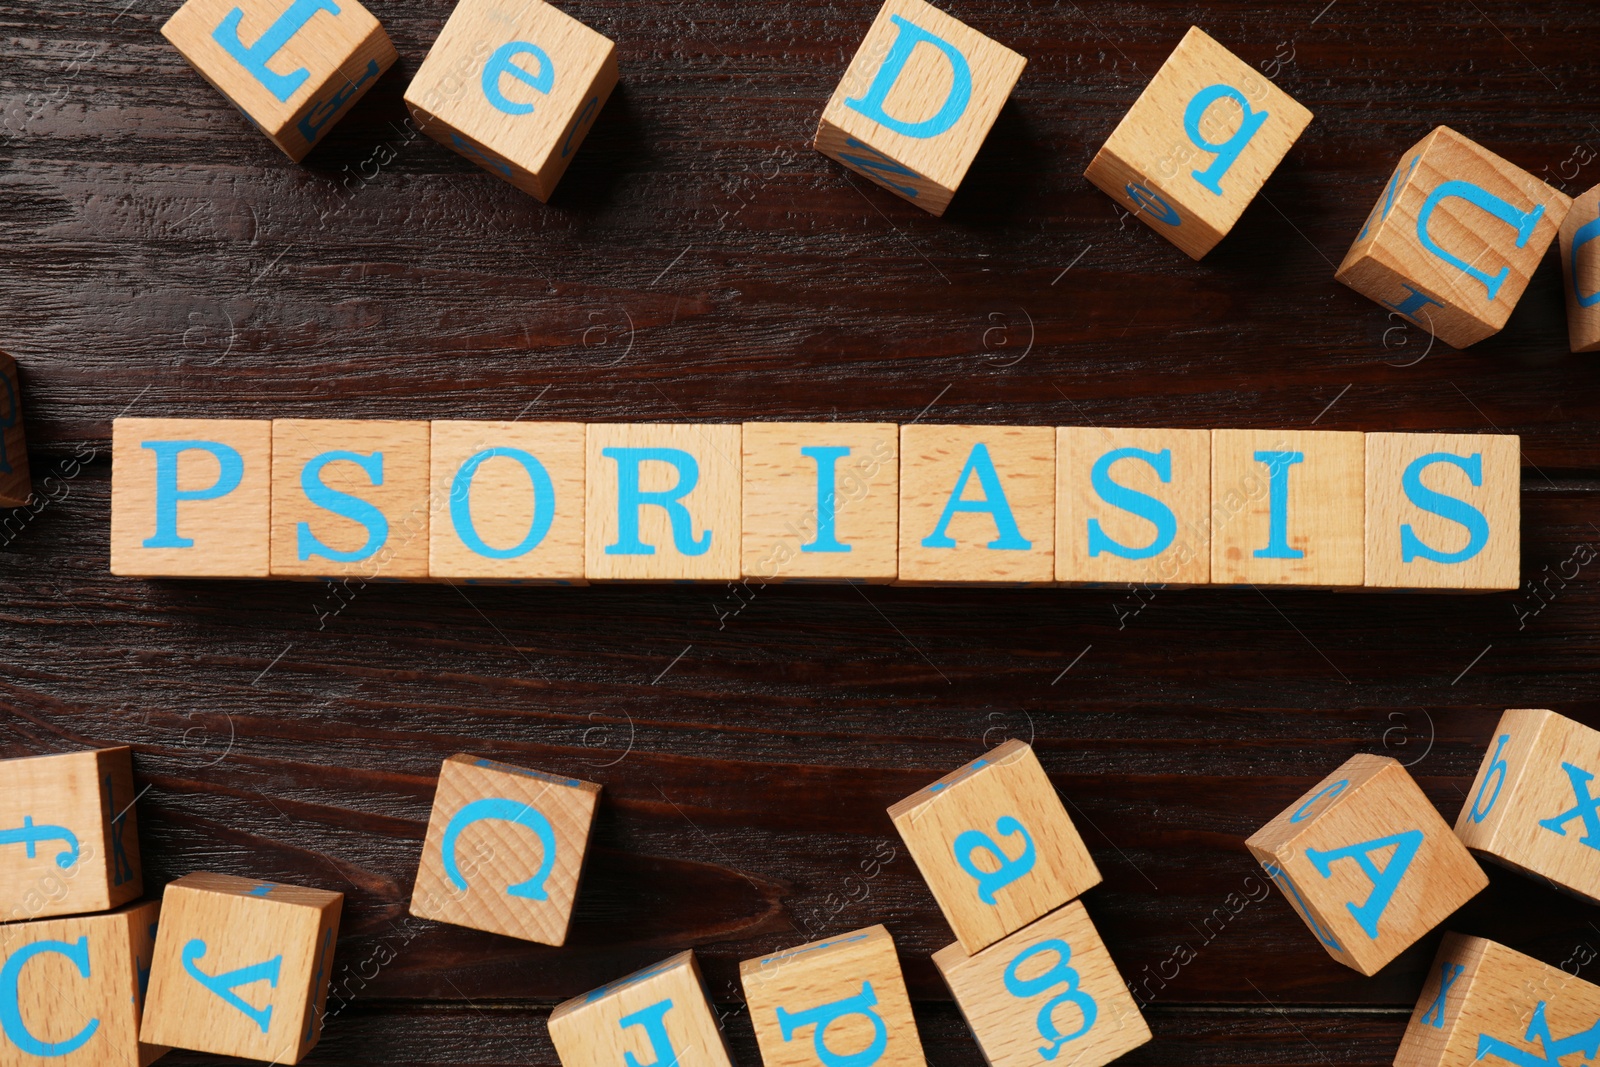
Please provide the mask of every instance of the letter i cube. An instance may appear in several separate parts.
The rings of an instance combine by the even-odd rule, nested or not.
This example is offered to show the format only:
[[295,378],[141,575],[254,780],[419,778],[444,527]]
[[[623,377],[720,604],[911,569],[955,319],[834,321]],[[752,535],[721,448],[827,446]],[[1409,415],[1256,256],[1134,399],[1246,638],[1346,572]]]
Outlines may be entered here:
[[1361,753],[1353,757],[1246,841],[1247,846],[1331,956],[1369,977],[1439,924],[1488,884],[1486,876],[1401,764],[1390,758]]
[[1560,255],[1563,268],[1570,347],[1573,352],[1600,352],[1600,245],[1593,244],[1600,235],[1600,185],[1596,185],[1575,200],[1560,229]]
[[1045,915],[1099,883],[1101,875],[1031,747],[1013,739],[888,808],[888,812],[964,951],[972,954]]
[[162,32],[191,65],[293,161],[301,161],[337,119],[395,62],[398,54],[377,19],[355,0],[189,0],[162,26]]
[[163,899],[144,1018],[144,1039],[152,1043],[220,1055],[288,1064],[298,1063],[320,1039],[343,900],[341,893],[209,873],[193,873],[168,884]]
[[543,0],[460,0],[404,95],[423,132],[539,200],[547,201],[619,79],[614,43]]
[[0,398],[0,507],[19,507],[27,504],[31,496],[31,488],[26,441],[22,417],[21,394],[16,363],[7,353],[0,352]]
[[705,992],[703,981],[692,950],[684,952],[556,1006],[547,1023],[562,1067],[616,1067],[620,1064],[676,1065],[680,1067],[733,1067],[724,1038]]
[[813,144],[818,151],[937,216],[942,216],[1025,67],[1026,59],[921,0],[886,0],[823,113]]
[[924,1067],[925,1060],[892,937],[884,926],[878,925],[740,963],[740,976],[763,1064],[767,1067]]
[[1572,200],[1532,175],[1449,128],[1440,125],[1405,153],[1335,275],[1340,282],[1416,323],[1453,347],[1463,348],[1501,331],[1566,217]]
[[600,790],[596,784],[459,753],[443,762],[410,908],[413,915],[550,945],[562,945],[566,937]]

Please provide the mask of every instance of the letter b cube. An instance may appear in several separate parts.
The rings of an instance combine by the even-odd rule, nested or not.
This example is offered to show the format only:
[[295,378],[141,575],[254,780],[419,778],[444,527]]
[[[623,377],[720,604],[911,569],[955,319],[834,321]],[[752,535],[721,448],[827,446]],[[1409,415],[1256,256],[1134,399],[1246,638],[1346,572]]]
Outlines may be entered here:
[[556,1006],[549,1018],[550,1035],[563,1067],[613,1067],[642,1064],[654,1067],[733,1067],[723,1037],[705,992],[702,978],[692,950],[684,952]]

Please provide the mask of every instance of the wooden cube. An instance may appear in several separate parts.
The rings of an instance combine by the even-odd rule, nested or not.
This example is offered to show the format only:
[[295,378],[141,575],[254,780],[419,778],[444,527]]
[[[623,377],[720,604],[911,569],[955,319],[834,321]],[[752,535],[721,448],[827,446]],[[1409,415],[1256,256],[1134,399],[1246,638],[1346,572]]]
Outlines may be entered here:
[[0,1067],[33,1067],[46,1062],[64,1067],[146,1067],[168,1050],[141,1041],[141,1016],[160,906],[158,901],[143,901],[105,913],[0,925]]
[[123,576],[265,578],[270,571],[272,423],[268,420],[119,418],[113,422],[110,563],[112,573]]
[[26,920],[107,910],[139,897],[143,888],[130,748],[115,747],[0,761],[0,921]]
[[1058,908],[1100,882],[1101,874],[1029,744],[1011,739],[888,808],[889,814],[965,953],[976,952]]
[[1197,261],[1227,235],[1312,119],[1312,113],[1197,27],[1190,29],[1094,158],[1084,176]]
[[692,950],[686,951],[561,1004],[552,1011],[548,1021],[551,1038],[563,1067],[616,1067],[620,1064],[689,1067],[733,1067]]
[[740,425],[591,424],[587,425],[586,502],[586,576],[591,580],[671,581],[733,581],[741,577],[741,431]]
[[899,428],[896,424],[751,422],[742,426],[743,514],[743,576],[769,582],[799,580],[889,582],[897,578]]
[[878,925],[740,963],[740,976],[764,1067],[923,1067],[925,1061],[892,937],[884,926]]
[[364,580],[426,578],[429,573],[429,423],[420,421],[279,419],[273,421],[272,516],[271,570],[274,577],[358,577]]
[[547,201],[619,79],[614,43],[543,0],[460,0],[407,90],[404,98],[422,131],[539,200]]
[[1362,753],[1353,757],[1245,842],[1333,959],[1371,977],[1486,886],[1488,879],[1401,764],[1390,758]]
[[1550,881],[1569,892],[1600,904],[1600,769],[1600,732],[1548,710],[1514,709],[1505,712],[1493,734],[1469,797],[1456,821],[1455,832],[1462,842],[1481,856]]
[[907,584],[981,583],[998,584],[1044,584],[1055,578],[1055,431],[1048,427],[1010,426],[962,426],[907,424],[901,428],[899,582]]
[[27,504],[32,496],[25,431],[22,416],[21,393],[17,368],[14,358],[0,351],[0,411],[0,507],[19,507]]
[[814,139],[815,149],[938,217],[944,213],[1026,65],[1026,59],[922,0],[886,0],[840,83],[825,108]]
[[377,19],[355,0],[187,0],[162,27],[162,33],[190,64],[293,161],[300,162],[346,109],[364,94],[395,61],[398,54]]
[[1600,235],[1600,185],[1595,185],[1575,200],[1560,229],[1560,256],[1563,268],[1570,347],[1573,352],[1600,352],[1600,245],[1593,244]]
[[1101,1067],[1152,1038],[1151,1032],[1082,903],[1074,901],[973,955],[957,942],[933,954],[932,960],[951,992],[990,1067],[1036,1067],[1043,1060],[1082,1067]]
[[1463,348],[1501,331],[1568,213],[1571,200],[1537,178],[1449,128],[1440,125],[1405,154],[1335,275],[1337,280],[1408,319],[1454,347]]
[[1125,583],[1197,585],[1209,583],[1211,571],[1209,537],[1211,434],[1208,430],[1062,427],[1056,431],[1056,580],[1072,584]]
[[1211,582],[1218,584],[1286,585],[1308,587],[1361,587],[1364,568],[1364,440],[1360,432],[1318,431],[1218,430],[1212,432],[1211,549]]
[[461,753],[443,762],[410,908],[412,915],[550,945],[562,945],[566,938],[601,786],[576,779],[523,768]]
[[1457,590],[1514,590],[1520,585],[1520,438],[1514,435],[1473,435],[1372,433],[1366,435],[1366,498],[1365,583],[1368,587]]
[[320,1039],[344,894],[212,873],[193,873],[166,885],[144,1016],[144,1040],[171,1047],[277,1063],[297,1063]]
[[584,425],[566,422],[491,422],[438,420],[431,423],[430,460],[432,483],[429,572],[433,578],[524,582],[583,583],[584,566]]
[[1480,1063],[1495,1067],[1569,1064],[1574,1066],[1596,1057],[1600,1035],[1600,987],[1487,939],[1452,933],[1445,936],[1393,1062],[1398,1067],[1471,1067]]

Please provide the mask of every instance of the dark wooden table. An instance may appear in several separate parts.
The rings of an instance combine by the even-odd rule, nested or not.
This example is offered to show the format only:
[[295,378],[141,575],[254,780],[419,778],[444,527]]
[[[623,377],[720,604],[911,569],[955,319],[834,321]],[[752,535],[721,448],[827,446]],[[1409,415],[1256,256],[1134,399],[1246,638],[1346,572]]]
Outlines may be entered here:
[[[1600,724],[1600,562],[1576,567],[1600,539],[1600,362],[1567,353],[1556,257],[1550,256],[1503,334],[1464,353],[1434,345],[1331,277],[1402,150],[1445,122],[1575,195],[1600,179],[1600,9],[1582,0],[1246,3],[965,0],[949,9],[1029,57],[1031,64],[945,220],[934,220],[809,150],[813,124],[875,10],[873,1],[567,0],[565,9],[619,41],[625,79],[548,207],[414,133],[400,95],[451,7],[447,0],[377,0],[402,59],[302,167],[283,159],[157,35],[178,0],[1,0],[0,343],[22,363],[36,484],[57,473],[39,507],[6,519],[0,551],[0,702],[6,755],[121,741],[135,746],[142,842],[152,886],[199,868],[301,882],[347,893],[331,1020],[312,1062],[327,1064],[555,1064],[542,1019],[552,1003],[687,946],[700,952],[740,1063],[759,1062],[735,979],[739,959],[879,921],[897,936],[932,1063],[981,1062],[927,957],[952,939],[883,808],[1006,737],[1031,738],[1107,876],[1085,899],[1125,976],[1143,987],[1155,1036],[1128,1064],[1378,1064],[1390,1061],[1439,934],[1368,980],[1330,960],[1249,858],[1242,840],[1325,772],[1357,751],[1401,757],[1452,821],[1502,709],[1545,706]],[[1514,432],[1524,437],[1524,574],[1543,590],[1475,597],[1295,593],[667,587],[532,589],[371,586],[346,603],[315,583],[131,582],[106,573],[110,419],[117,415],[730,420],[769,417]],[[1196,21],[1316,112],[1316,121],[1225,243],[1195,265],[1082,180],[1084,166],[1190,23]],[[584,775],[607,789],[571,943],[559,951],[409,918],[407,902],[439,760],[460,749]],[[1490,889],[1449,923],[1599,979],[1600,912],[1498,869]],[[894,855],[870,880],[862,861]]]

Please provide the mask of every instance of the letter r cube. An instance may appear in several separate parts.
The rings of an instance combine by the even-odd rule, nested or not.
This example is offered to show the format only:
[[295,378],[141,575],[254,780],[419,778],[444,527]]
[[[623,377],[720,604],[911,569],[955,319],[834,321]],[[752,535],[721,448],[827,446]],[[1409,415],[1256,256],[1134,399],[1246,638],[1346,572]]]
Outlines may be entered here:
[[549,1017],[549,1031],[563,1067],[616,1067],[635,1064],[650,1067],[732,1067],[721,1030],[705,992],[700,971],[692,951],[686,951],[556,1006]]

